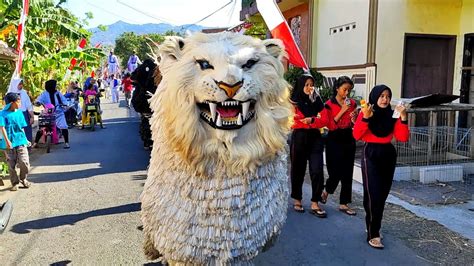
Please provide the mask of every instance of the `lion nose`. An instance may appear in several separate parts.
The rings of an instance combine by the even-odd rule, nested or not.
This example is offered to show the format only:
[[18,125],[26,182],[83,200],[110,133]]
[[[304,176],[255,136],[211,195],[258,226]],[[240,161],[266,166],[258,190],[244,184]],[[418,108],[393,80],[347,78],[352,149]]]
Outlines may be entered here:
[[230,98],[233,98],[238,91],[242,86],[243,85],[243,81],[240,81],[232,85],[228,84],[224,82],[220,81],[221,82],[216,82],[219,88],[225,91],[226,95]]

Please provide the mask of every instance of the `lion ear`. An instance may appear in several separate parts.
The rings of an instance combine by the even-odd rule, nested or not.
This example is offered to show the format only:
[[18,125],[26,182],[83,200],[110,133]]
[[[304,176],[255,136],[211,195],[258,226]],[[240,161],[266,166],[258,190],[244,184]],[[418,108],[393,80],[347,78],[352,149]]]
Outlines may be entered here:
[[278,39],[265,39],[267,40],[263,40],[263,44],[264,44],[267,51],[270,55],[278,59],[281,59],[286,54],[284,45],[282,41]]
[[169,57],[175,60],[176,60],[180,59],[182,55],[182,51],[184,47],[185,43],[184,39],[181,37],[175,36],[171,36],[166,38],[164,42],[160,45],[160,49],[159,50],[161,57]]

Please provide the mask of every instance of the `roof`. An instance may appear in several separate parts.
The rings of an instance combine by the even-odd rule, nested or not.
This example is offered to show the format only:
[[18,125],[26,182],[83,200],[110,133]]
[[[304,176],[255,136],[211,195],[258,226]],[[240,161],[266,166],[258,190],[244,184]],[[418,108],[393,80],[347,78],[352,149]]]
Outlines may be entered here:
[[0,42],[0,59],[9,60],[14,60],[18,57],[18,53],[15,50],[15,49],[8,47],[8,46],[5,42],[1,41]]

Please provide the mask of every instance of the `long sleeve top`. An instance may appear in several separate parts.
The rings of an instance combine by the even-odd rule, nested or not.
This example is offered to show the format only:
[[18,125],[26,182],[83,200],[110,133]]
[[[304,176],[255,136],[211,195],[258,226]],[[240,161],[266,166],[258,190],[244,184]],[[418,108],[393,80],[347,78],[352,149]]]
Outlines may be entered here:
[[327,117],[329,117],[325,114],[326,110],[324,108],[320,113],[321,115],[317,117],[318,116],[313,116],[313,123],[309,124],[306,124],[300,121],[305,118],[304,114],[296,107],[295,108],[294,123],[292,126],[293,129],[318,129],[327,126]]
[[393,132],[387,136],[383,137],[379,137],[374,135],[370,130],[368,126],[369,119],[363,118],[363,113],[361,112],[358,117],[354,126],[353,135],[356,140],[361,140],[368,143],[376,143],[385,144],[390,143],[393,137],[400,142],[407,142],[409,138],[409,129],[407,121],[401,121],[401,119],[398,119],[395,124]]
[[341,117],[337,123],[335,122],[335,118],[342,108],[337,102],[335,103],[329,99],[326,103],[326,108],[325,106],[326,111],[323,113],[327,115],[327,126],[330,132],[339,129],[344,129],[351,128],[352,126],[351,118],[350,114],[355,110],[356,106],[356,102],[352,99],[350,99],[351,103],[350,107]]

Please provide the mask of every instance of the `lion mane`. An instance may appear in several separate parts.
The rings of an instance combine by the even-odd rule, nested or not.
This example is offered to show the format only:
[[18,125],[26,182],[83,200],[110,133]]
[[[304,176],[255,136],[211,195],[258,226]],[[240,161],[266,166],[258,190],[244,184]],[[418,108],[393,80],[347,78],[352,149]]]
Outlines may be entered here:
[[153,111],[151,122],[153,145],[147,179],[142,196],[142,221],[144,225],[146,255],[151,259],[161,256],[163,261],[196,264],[221,264],[248,263],[278,235],[286,218],[288,191],[285,147],[290,125],[291,107],[288,99],[289,85],[283,78],[284,69],[280,60],[284,55],[284,48],[281,41],[273,39],[263,41],[252,37],[226,32],[214,34],[197,33],[186,38],[168,37],[159,47],[161,81],[156,92],[149,102]]

